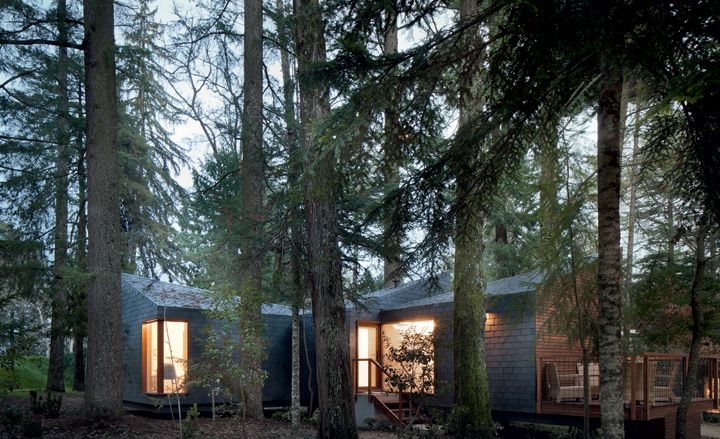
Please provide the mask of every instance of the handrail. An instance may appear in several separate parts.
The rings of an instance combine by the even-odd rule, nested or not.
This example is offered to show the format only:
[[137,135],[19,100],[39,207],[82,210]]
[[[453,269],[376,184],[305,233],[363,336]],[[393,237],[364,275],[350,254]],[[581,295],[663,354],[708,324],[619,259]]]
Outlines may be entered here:
[[[375,365],[382,373],[389,377],[390,376],[383,366],[382,364],[378,363],[375,359],[371,358],[358,358],[352,360],[356,365],[355,388],[357,394],[360,388],[359,385],[359,362],[367,362],[368,366],[368,380],[370,380],[372,376],[371,369],[371,365]],[[369,381],[368,384],[368,400],[371,401],[371,389]]]
[[[663,400],[658,403],[653,390],[667,386],[672,387],[673,383],[662,384],[658,388],[657,379],[664,376],[669,377],[674,376],[674,372],[663,375],[658,370],[660,362],[670,361],[677,366],[677,372],[683,379],[687,377],[688,371],[688,354],[683,354],[647,352],[623,356],[623,363],[637,365],[627,369],[625,379],[630,381],[624,384],[627,393],[625,398],[629,398],[629,413],[630,419],[649,419],[656,406],[669,404]],[[720,408],[720,356],[712,355],[703,355],[699,357],[703,362],[701,368],[703,375],[699,375],[704,382],[699,391],[699,399],[712,403],[715,408]],[[543,377],[545,364],[552,362],[582,362],[580,355],[563,354],[551,355],[544,353],[535,356],[536,374],[536,413],[543,413],[543,404],[547,399],[545,393],[548,389]],[[670,404],[677,404],[678,396],[674,390],[669,391],[674,395],[668,400]],[[597,362],[597,358],[590,361]]]

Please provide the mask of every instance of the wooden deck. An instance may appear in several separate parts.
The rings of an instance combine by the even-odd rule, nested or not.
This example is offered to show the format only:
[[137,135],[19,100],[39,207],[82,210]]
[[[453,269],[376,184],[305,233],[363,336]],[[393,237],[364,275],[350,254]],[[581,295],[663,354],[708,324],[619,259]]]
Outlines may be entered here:
[[[647,353],[627,358],[623,367],[624,412],[628,437],[656,437],[675,438],[675,420],[684,381],[687,371],[687,357],[681,354]],[[582,362],[575,355],[555,355],[551,357],[536,357],[536,414],[543,415],[579,417],[584,416]],[[697,376],[698,387],[692,400],[688,415],[687,438],[699,438],[703,411],[720,408],[720,357],[703,357]],[[599,370],[595,364],[588,375],[588,380],[591,384],[589,412],[591,418],[600,418],[599,389]]]

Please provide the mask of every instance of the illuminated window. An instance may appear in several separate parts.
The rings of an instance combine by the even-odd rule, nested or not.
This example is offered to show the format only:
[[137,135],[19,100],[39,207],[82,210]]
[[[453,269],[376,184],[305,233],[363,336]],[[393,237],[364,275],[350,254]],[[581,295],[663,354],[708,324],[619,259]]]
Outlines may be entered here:
[[[418,320],[416,321],[405,321],[383,324],[381,328],[383,340],[383,350],[391,346],[397,348],[401,346],[404,337],[413,334],[420,334],[433,337],[435,329],[435,320]],[[385,363],[390,365],[397,369],[406,371],[410,376],[414,376],[414,380],[419,383],[422,377],[422,372],[418,364],[412,364],[412,361],[408,361],[408,364],[399,364],[392,361],[388,358],[386,353]],[[409,346],[411,350],[418,347],[411,342]],[[392,388],[388,388],[387,383],[385,383],[386,390],[392,391]],[[430,378],[434,379],[434,370]],[[432,354],[434,358],[434,346]],[[429,365],[432,367],[434,362]]]
[[374,364],[366,359],[378,360],[378,325],[358,325],[358,358],[361,359],[358,363],[358,386],[362,388],[374,387],[378,387],[377,380],[377,368]]
[[188,322],[158,320],[142,324],[142,392],[147,393],[184,393],[185,389],[184,384],[186,379],[188,350]]

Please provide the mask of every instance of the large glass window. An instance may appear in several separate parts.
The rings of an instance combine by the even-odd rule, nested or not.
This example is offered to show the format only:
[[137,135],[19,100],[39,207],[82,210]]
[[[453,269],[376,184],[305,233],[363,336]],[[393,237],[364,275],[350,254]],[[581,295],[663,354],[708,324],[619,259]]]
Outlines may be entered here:
[[146,393],[155,393],[159,394],[168,393],[184,392],[187,369],[188,351],[188,322],[159,320],[142,324],[142,391]]
[[[405,384],[421,387],[421,383],[428,380],[434,381],[434,348],[433,339],[435,328],[435,320],[418,320],[414,321],[403,321],[385,324],[381,327],[383,342],[384,364],[394,369]],[[417,359],[429,357],[430,361],[425,364],[419,363]],[[385,390],[396,391],[388,383],[384,383]],[[393,356],[389,350],[394,349],[399,353]],[[432,387],[426,390],[433,393]]]

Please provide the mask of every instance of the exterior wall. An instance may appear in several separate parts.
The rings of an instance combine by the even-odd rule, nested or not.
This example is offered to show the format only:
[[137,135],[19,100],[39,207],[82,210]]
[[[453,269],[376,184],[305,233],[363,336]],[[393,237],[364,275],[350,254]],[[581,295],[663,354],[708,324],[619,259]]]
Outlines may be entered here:
[[[491,403],[492,410],[535,413],[535,347],[534,292],[490,297],[487,304],[488,318],[485,329],[486,355]],[[453,401],[453,302],[447,302],[424,306],[385,311],[380,313],[381,322],[434,318],[436,322],[436,332],[435,375],[437,386],[436,396],[430,403],[441,406],[451,406]]]
[[142,295],[126,282],[122,280],[121,284],[122,294],[122,308],[123,342],[124,351],[123,358],[123,399],[128,402],[149,404],[153,403],[141,391],[142,330],[142,322],[157,317],[157,306]]
[[262,367],[268,373],[263,389],[263,400],[266,405],[286,405],[290,404],[291,380],[291,360],[292,330],[291,317],[286,315],[268,315],[263,315],[264,336],[266,341],[267,358],[263,362]]
[[[169,320],[182,320],[188,322],[188,356],[190,364],[202,354],[205,340],[204,330],[223,331],[222,325],[219,321],[209,320],[202,310],[187,308],[159,308],[133,288],[123,284],[124,371],[123,388],[123,399],[127,403],[149,406],[157,406],[162,402],[167,403],[167,397],[161,398],[149,396],[141,392],[141,353],[142,345],[141,334],[143,321],[161,318]],[[287,315],[273,315],[263,314],[263,334],[266,340],[267,357],[261,366],[269,373],[263,389],[263,400],[266,405],[288,404],[290,399],[291,343],[291,317]],[[188,391],[181,399],[181,405],[191,405],[195,403],[201,405],[210,404],[212,400],[206,389],[189,386]],[[238,336],[237,329],[233,329],[233,336]]]
[[486,304],[488,317],[485,329],[486,356],[491,404],[492,409],[499,411],[535,413],[536,376],[535,371],[535,319],[534,292],[509,295],[491,296]]
[[[300,393],[301,405],[308,407],[310,406],[317,407],[317,382],[315,377],[316,365],[315,336],[313,322],[311,314],[305,314],[300,316],[300,342]],[[311,402],[311,395],[313,400]]]

